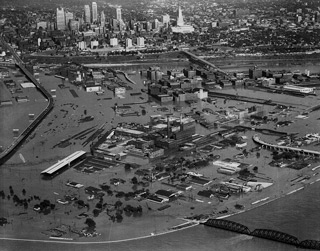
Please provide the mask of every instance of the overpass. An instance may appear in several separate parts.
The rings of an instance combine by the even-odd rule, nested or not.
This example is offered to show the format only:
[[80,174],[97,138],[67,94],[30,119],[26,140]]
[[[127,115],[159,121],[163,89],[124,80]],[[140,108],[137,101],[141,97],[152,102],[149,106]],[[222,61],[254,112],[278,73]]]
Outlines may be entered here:
[[292,147],[275,145],[262,141],[258,135],[254,135],[253,137],[253,141],[256,143],[269,150],[274,150],[286,152],[290,152],[295,153],[301,155],[308,155],[318,157],[320,157],[320,152],[311,150],[298,148]]
[[0,41],[12,54],[15,60],[15,65],[20,68],[25,75],[30,79],[36,87],[48,101],[48,105],[22,133],[3,151],[0,154],[0,165],[4,164],[15,152],[18,149],[31,133],[42,121],[49,113],[53,109],[54,105],[54,100],[51,95],[35,78],[30,72],[26,69],[25,64],[19,57],[12,47],[7,44],[1,36]]
[[206,60],[205,60],[194,54],[187,51],[180,51],[183,53],[190,59],[188,60],[193,60],[195,63],[208,67],[209,70],[214,70],[219,72],[225,75],[227,75],[229,74],[222,70],[220,68]]

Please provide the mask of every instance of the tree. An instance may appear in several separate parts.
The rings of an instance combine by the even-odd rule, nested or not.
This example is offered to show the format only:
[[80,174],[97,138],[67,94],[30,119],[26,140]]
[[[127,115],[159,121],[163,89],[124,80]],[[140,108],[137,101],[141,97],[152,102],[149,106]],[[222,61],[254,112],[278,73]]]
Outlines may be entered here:
[[123,203],[119,200],[117,201],[116,201],[114,205],[116,208],[120,208],[121,207]]
[[77,201],[78,207],[78,208],[82,208],[86,205],[85,204],[83,200],[79,200]]
[[101,204],[100,202],[96,204],[96,208],[100,210],[102,209],[102,202]]
[[138,189],[137,183],[136,185],[135,183],[132,187],[132,190],[135,191]]
[[88,227],[89,228],[94,229],[96,226],[96,224],[94,220],[90,218],[87,218],[85,222],[85,223]]
[[127,163],[124,165],[125,171],[131,171],[131,167],[132,168],[130,164]]
[[132,184],[137,184],[138,183],[138,179],[134,176],[131,180]]
[[246,157],[248,156],[248,152],[245,148],[242,152]]
[[122,222],[123,218],[123,216],[121,214],[117,213],[116,215],[116,219],[118,223]]
[[255,166],[253,169],[253,171],[257,172],[258,170],[258,166]]
[[95,208],[93,211],[93,215],[94,217],[98,217],[101,211],[101,210]]
[[26,192],[25,188],[24,190],[23,188],[22,193],[25,197]]

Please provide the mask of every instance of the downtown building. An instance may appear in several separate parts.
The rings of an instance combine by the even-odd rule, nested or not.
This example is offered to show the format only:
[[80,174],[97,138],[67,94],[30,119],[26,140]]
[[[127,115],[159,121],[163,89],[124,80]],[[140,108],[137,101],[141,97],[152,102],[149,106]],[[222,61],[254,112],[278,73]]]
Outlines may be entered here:
[[91,16],[90,7],[89,5],[85,5],[84,8],[84,19],[85,23],[91,23]]
[[98,15],[97,4],[96,2],[92,2],[92,23],[97,22],[98,20]]
[[57,8],[56,15],[56,29],[59,30],[65,30],[66,28],[65,17],[65,13],[63,8]]
[[106,26],[105,25],[106,20],[104,11],[101,11],[100,18],[100,22],[102,27]]
[[137,40],[137,46],[140,47],[144,47],[145,45],[145,41],[144,37],[138,37]]
[[70,28],[69,24],[72,19],[73,21],[74,17],[74,16],[72,12],[67,11],[66,13],[65,11],[65,23],[67,28],[69,25],[69,29]]

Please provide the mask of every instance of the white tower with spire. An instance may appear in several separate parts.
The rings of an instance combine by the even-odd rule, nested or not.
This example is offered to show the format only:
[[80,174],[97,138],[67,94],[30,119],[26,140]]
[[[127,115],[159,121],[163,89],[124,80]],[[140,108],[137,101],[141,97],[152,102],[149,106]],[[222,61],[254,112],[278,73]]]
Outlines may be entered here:
[[175,33],[190,33],[194,32],[194,27],[190,25],[184,23],[182,12],[180,5],[179,6],[178,10],[177,25],[174,27],[172,27],[172,32]]
[[183,26],[184,24],[184,22],[181,8],[179,5],[178,11],[177,26]]

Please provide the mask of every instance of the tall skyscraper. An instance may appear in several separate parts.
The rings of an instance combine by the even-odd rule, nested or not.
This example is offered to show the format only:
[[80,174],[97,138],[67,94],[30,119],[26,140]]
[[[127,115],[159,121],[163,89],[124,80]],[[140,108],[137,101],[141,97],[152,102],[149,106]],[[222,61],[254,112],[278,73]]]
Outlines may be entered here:
[[104,11],[101,11],[100,19],[101,25],[102,26],[106,25],[105,24],[105,16]]
[[119,7],[117,7],[116,10],[116,18],[118,21],[122,20],[121,12],[121,8]]
[[89,5],[85,5],[84,7],[85,17],[85,22],[87,23],[91,23],[91,19],[90,6]]
[[65,30],[66,27],[65,22],[65,13],[63,8],[59,9],[58,7],[57,9],[56,16],[57,30]]
[[184,24],[184,22],[182,12],[180,5],[178,11],[177,26],[183,26]]
[[167,14],[166,14],[162,16],[162,22],[163,24],[167,24],[170,23],[170,16]]
[[92,2],[92,22],[94,22],[98,21],[98,15],[97,4],[96,2]]
[[153,23],[152,24],[152,28],[156,30],[159,29],[159,23],[158,19],[155,19]]
[[65,11],[65,22],[67,27],[68,27],[70,19],[71,20],[73,20],[74,17],[72,12],[67,11],[66,13]]

